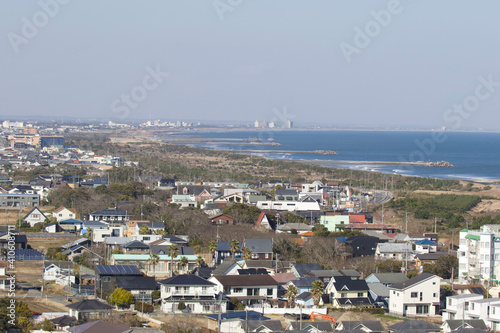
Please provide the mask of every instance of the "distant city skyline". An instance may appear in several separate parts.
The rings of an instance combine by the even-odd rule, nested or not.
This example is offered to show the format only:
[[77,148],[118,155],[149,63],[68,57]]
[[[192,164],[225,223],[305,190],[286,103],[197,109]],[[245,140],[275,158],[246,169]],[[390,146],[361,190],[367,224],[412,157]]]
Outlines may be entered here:
[[103,121],[136,122],[152,119],[224,124],[283,123],[290,121],[297,127],[320,125],[324,127],[439,129],[445,127],[450,130],[500,130],[497,124],[500,119],[500,46],[495,41],[500,31],[500,23],[496,16],[500,9],[500,3],[490,0],[479,2],[446,0],[439,2],[398,0],[353,2],[348,0],[311,2],[292,0],[277,0],[185,2],[153,0],[143,3],[127,0],[96,1],[41,0],[4,2],[0,7],[0,119],[99,119]]

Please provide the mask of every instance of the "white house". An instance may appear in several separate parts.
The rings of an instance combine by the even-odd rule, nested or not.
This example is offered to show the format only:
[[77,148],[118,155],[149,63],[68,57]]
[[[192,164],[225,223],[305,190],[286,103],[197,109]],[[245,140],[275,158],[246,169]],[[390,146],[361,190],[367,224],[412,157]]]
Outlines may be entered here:
[[72,274],[73,272],[73,262],[69,261],[45,261],[44,264],[43,279],[46,280],[56,280],[57,276],[65,274]]
[[412,245],[409,243],[378,243],[375,252],[375,259],[384,259],[405,260],[407,257],[409,261],[412,259],[413,255]]
[[31,228],[32,227],[37,223],[41,223],[45,221],[46,217],[44,213],[37,207],[34,207],[33,209],[24,216],[23,221],[29,223]]
[[9,290],[10,284],[11,282],[10,277],[11,276],[7,275],[7,261],[4,261],[0,262],[0,290]]
[[423,273],[418,276],[403,282],[394,284],[388,287],[390,292],[389,299],[389,312],[396,315],[405,316],[420,316],[439,315],[440,297],[440,282],[441,278],[435,275]]
[[59,222],[65,220],[72,219],[76,219],[76,209],[73,208],[69,209],[62,206],[53,211],[52,216],[54,216],[57,220]]
[[443,311],[442,317],[443,321],[454,320],[476,320],[481,319],[491,328],[496,331],[500,330],[500,298],[484,298],[484,296],[479,294],[463,294],[461,295],[449,296],[446,300],[446,307]]
[[319,203],[313,200],[309,202],[291,201],[258,201],[256,206],[260,209],[265,210],[290,211],[290,212],[297,211],[320,211],[320,207]]
[[213,283],[195,275],[177,275],[164,280],[159,281],[161,288],[161,310],[166,313],[180,313],[184,312],[179,308],[179,303],[183,302],[185,306],[185,312],[196,314],[210,314],[219,312],[219,306],[221,312],[226,312],[227,300],[217,296],[216,285]]

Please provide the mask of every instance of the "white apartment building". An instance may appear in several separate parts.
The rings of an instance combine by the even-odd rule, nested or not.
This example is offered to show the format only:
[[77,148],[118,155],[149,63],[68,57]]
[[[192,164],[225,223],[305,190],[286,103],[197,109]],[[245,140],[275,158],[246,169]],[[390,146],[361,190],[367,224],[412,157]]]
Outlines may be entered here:
[[475,294],[463,295],[449,296],[446,300],[446,309],[443,310],[442,318],[443,322],[447,320],[460,320],[462,319],[467,320],[482,319],[488,327],[495,331],[500,331],[500,298],[490,298],[484,299],[483,295]]
[[484,225],[478,230],[469,230],[465,229],[461,230],[459,235],[460,239],[458,252],[459,266],[459,283],[468,284],[475,282],[473,280],[486,281],[499,280],[496,278],[500,273],[500,225]]

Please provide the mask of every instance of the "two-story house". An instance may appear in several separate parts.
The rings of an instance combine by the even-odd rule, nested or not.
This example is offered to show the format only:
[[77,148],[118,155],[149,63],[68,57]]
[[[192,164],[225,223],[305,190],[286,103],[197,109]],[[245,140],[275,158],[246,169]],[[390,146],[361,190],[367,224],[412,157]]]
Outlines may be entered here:
[[216,292],[223,292],[228,298],[235,298],[247,305],[259,304],[260,305],[271,302],[277,301],[278,295],[278,287],[279,283],[269,275],[221,275],[217,276],[213,276],[208,280],[216,285]]
[[249,248],[252,253],[252,259],[267,260],[273,260],[273,243],[272,239],[244,239],[244,247]]
[[179,307],[179,303],[183,302],[185,306],[184,312],[196,314],[218,313],[220,308],[220,312],[226,312],[227,302],[227,298],[219,296],[215,284],[195,275],[186,274],[188,275],[178,275],[159,281],[161,288],[161,310],[166,313],[180,313],[183,311]]
[[52,212],[52,216],[56,218],[58,222],[65,220],[71,219],[75,219],[77,218],[77,214],[76,209],[72,208],[69,209],[65,207],[61,206],[56,209]]
[[27,223],[29,223],[30,227],[32,227],[37,223],[42,223],[45,221],[46,217],[44,213],[37,207],[35,207],[23,217],[23,221]]
[[440,282],[441,278],[435,275],[423,273],[422,274],[409,280],[391,285],[389,288],[390,293],[389,298],[389,312],[397,315],[406,316],[420,316],[439,315],[440,300]]
[[365,280],[355,278],[348,276],[335,276],[329,282],[325,289],[326,294],[330,295],[330,301],[334,307],[368,306],[372,305],[368,296],[369,289]]
[[45,280],[52,281],[56,280],[56,276],[62,275],[73,274],[74,263],[70,261],[44,261],[43,274],[43,279]]

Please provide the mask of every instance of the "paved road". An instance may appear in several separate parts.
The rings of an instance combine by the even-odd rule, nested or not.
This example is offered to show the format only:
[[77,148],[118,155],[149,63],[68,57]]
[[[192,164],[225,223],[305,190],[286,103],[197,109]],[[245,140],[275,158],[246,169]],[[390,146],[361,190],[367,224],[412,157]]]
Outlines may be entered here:
[[375,204],[380,204],[385,203],[391,200],[393,197],[392,193],[388,191],[380,190],[374,190],[373,193],[373,197],[372,201],[369,202]]

